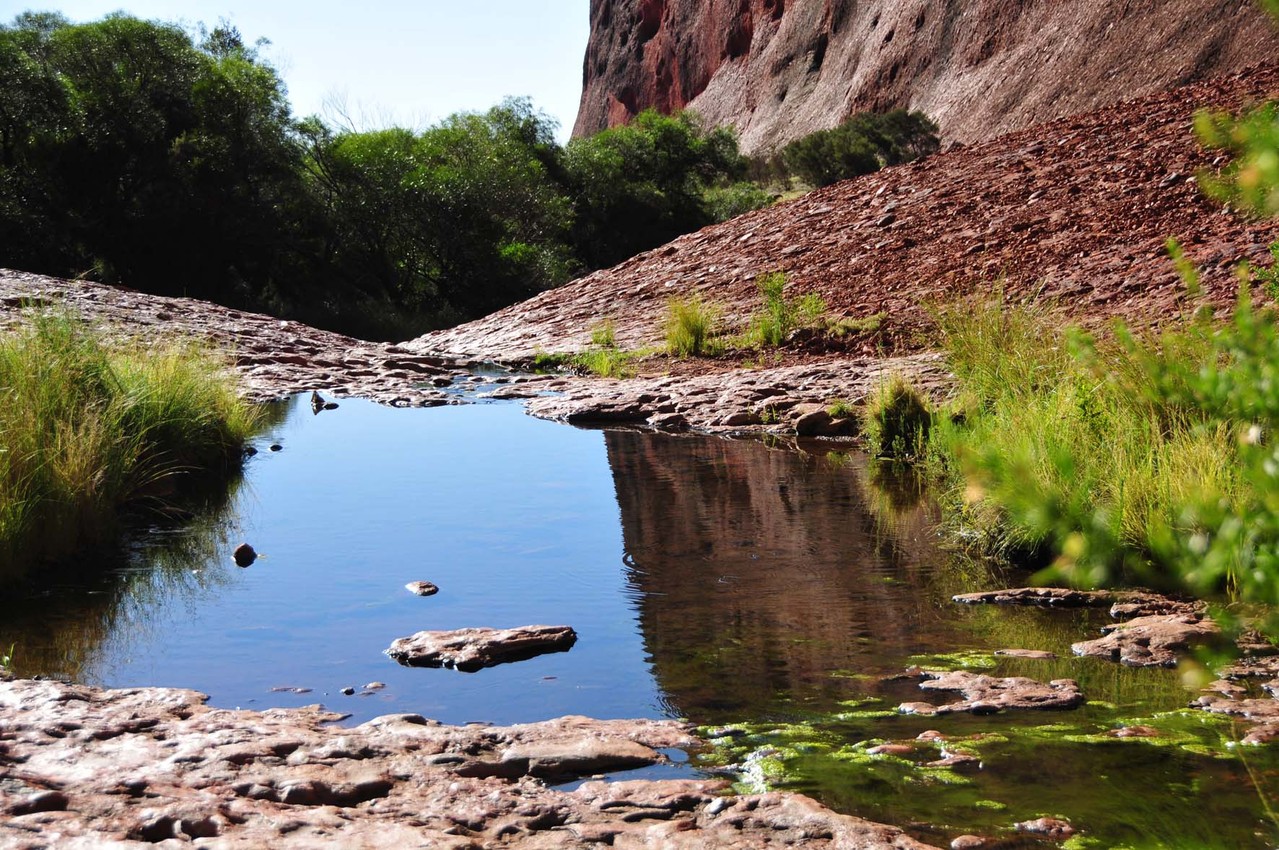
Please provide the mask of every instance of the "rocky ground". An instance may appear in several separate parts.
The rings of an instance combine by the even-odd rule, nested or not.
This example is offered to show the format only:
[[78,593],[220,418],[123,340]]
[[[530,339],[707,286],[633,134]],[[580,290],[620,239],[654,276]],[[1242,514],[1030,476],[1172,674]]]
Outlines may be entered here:
[[549,785],[606,771],[662,763],[661,750],[696,743],[679,723],[653,721],[599,721],[578,717],[509,727],[445,726],[415,715],[384,716],[352,729],[330,725],[338,716],[320,709],[249,711],[212,709],[193,691],[153,688],[108,691],[56,682],[0,680],[0,848],[88,848],[186,845],[216,848],[550,848],[646,847],[659,848],[858,848],[862,850],[926,850],[900,830],[831,812],[805,796],[789,794],[728,795],[726,782],[709,780],[587,781],[568,791]]

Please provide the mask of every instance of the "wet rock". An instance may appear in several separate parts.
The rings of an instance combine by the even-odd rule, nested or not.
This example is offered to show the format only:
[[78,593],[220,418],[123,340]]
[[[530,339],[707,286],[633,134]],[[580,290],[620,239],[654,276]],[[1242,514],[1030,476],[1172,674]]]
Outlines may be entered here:
[[1122,738],[1131,738],[1135,737],[1144,738],[1158,737],[1161,733],[1153,727],[1144,725],[1131,725],[1109,730],[1105,733],[1107,737]]
[[1020,832],[1043,836],[1054,839],[1063,840],[1075,834],[1075,829],[1069,822],[1058,818],[1048,817],[1042,817],[1034,820],[1026,821],[1015,824],[1015,829]]
[[1111,591],[1085,591],[1063,588],[1039,587],[1021,587],[1008,589],[953,595],[951,601],[963,604],[1000,604],[1029,605],[1049,607],[1100,607],[1111,603],[1115,597]]
[[350,696],[355,694],[355,687],[347,686],[340,689],[340,693],[343,695]]
[[979,850],[990,845],[987,838],[975,835],[968,834],[959,836],[952,840],[950,844],[950,850]]
[[254,548],[248,543],[240,543],[233,551],[233,559],[236,565],[240,567],[247,567],[253,564],[256,560],[258,555]]
[[1110,609],[1110,617],[1127,620],[1145,616],[1174,614],[1179,615],[1203,615],[1207,609],[1206,603],[1198,600],[1180,600],[1154,593],[1140,592],[1130,592],[1121,596]]
[[1203,643],[1219,634],[1219,628],[1210,620],[1189,614],[1142,616],[1127,622],[1104,628],[1107,633],[1103,638],[1072,644],[1072,650],[1076,655],[1096,657],[1114,660],[1129,666],[1175,666],[1181,656],[1194,646]]
[[273,452],[277,452],[282,451],[283,447],[281,444],[275,443],[269,446],[269,451]]
[[423,631],[409,637],[397,639],[386,651],[391,658],[406,666],[448,667],[468,672],[503,663],[527,659],[541,654],[568,651],[578,638],[571,627],[538,625],[509,629],[471,628],[448,631]]
[[426,581],[414,581],[406,584],[405,588],[411,593],[418,596],[430,596],[438,593],[439,588],[433,583]]
[[919,686],[924,690],[957,691],[965,697],[962,701],[938,706],[922,702],[903,703],[899,708],[902,713],[928,715],[962,712],[988,714],[1006,710],[1064,710],[1076,708],[1084,703],[1085,699],[1076,682],[1069,679],[1053,680],[1046,684],[1024,677],[998,678],[966,671],[938,672],[925,671],[923,675],[930,678]]
[[1059,656],[1052,652],[1041,650],[1017,649],[1001,649],[995,651],[994,655],[998,656],[1046,660],[1055,659]]

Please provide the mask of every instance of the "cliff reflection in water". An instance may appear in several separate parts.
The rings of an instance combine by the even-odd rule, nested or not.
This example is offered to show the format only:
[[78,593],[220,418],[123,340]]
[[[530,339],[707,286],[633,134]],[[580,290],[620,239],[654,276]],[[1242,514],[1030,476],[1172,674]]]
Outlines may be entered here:
[[605,437],[621,512],[625,548],[645,646],[672,713],[706,721],[793,704],[821,704],[843,696],[840,676],[899,670],[908,655],[926,650],[953,628],[942,622],[928,582],[942,556],[934,550],[930,509],[906,492],[886,493],[869,482],[864,459],[828,454],[829,445],[811,444],[809,453],[770,447],[760,442],[693,436],[665,439],[616,430]]

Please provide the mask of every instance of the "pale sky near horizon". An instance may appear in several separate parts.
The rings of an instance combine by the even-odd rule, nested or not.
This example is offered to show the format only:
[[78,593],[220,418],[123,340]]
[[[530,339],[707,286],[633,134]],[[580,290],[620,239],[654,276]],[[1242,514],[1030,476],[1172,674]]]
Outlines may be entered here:
[[281,71],[295,115],[326,114],[326,100],[342,101],[360,130],[395,124],[420,128],[459,111],[483,111],[507,96],[525,96],[560,123],[559,139],[565,140],[572,128],[580,98],[583,60],[589,29],[589,0],[384,0],[357,5],[327,0],[25,0],[0,0],[0,22],[7,23],[24,10],[57,11],[76,23],[97,20],[114,11],[191,26],[202,22],[211,28],[224,18],[238,28],[247,45],[264,36],[272,42],[261,54]]

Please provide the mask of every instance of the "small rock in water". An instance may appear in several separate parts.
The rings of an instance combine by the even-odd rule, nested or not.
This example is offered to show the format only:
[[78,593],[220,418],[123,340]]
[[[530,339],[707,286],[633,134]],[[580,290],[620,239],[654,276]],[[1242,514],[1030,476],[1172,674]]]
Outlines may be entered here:
[[256,448],[250,445],[246,445],[243,449],[244,456],[249,457],[256,455],[259,452]]
[[323,407],[324,410],[333,410],[338,409],[339,405],[337,402],[329,401],[324,404]]
[[253,547],[247,543],[242,543],[237,546],[233,552],[233,559],[237,566],[242,567],[247,567],[254,563],[258,556]]
[[340,689],[340,693],[344,695],[350,696],[354,694],[356,690],[352,687],[348,686]]
[[977,850],[987,845],[987,840],[980,836],[968,834],[959,836],[952,840],[950,846],[951,850]]
[[1074,834],[1075,830],[1068,821],[1050,817],[1042,817],[1035,820],[1016,823],[1014,828],[1020,832],[1030,833],[1056,839],[1065,839]]
[[378,681],[374,681],[364,685],[364,690],[374,691],[383,689],[386,687],[385,683]]
[[282,450],[283,446],[277,443],[269,445],[269,450],[272,452],[278,452]]
[[439,590],[437,586],[430,582],[424,581],[414,581],[405,585],[406,589],[413,594],[424,597],[436,594]]

